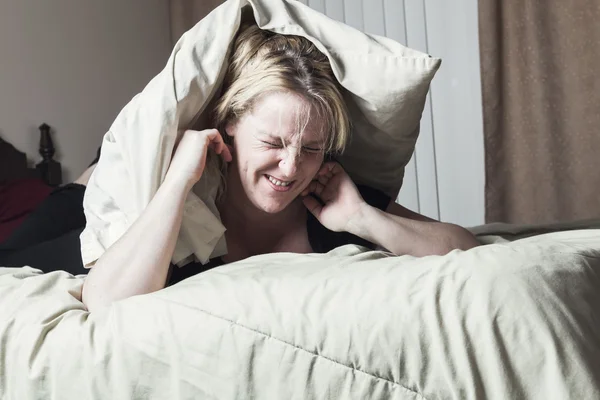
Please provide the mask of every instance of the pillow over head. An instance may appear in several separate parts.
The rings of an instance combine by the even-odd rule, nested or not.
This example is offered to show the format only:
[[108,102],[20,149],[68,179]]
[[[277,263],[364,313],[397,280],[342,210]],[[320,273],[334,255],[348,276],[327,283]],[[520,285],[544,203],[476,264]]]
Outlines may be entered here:
[[[419,132],[419,124],[430,83],[442,61],[408,48],[388,38],[364,33],[324,15],[297,1],[259,0],[229,0],[211,13],[187,34],[202,25],[208,34],[215,34],[209,45],[202,47],[202,51],[210,52],[212,48],[218,48],[230,43],[242,22],[250,20],[255,21],[260,28],[278,33],[305,37],[315,44],[329,59],[336,77],[343,88],[353,127],[352,139],[340,161],[355,181],[380,189],[395,198],[402,184],[404,168],[411,158]],[[222,74],[210,80],[200,79],[194,83],[205,88],[202,92],[216,94],[222,78]],[[210,99],[203,98],[197,106],[200,111],[198,128],[209,128],[205,113],[211,107],[203,108]],[[213,60],[212,68],[226,69],[226,57],[219,57]],[[229,18],[236,21],[231,32],[223,33],[222,24]],[[199,54],[199,71],[203,71],[204,62]],[[189,87],[179,87],[182,94],[189,94]],[[186,85],[192,82],[182,82]]]
[[[401,187],[405,166],[413,153],[419,130],[419,123],[430,83],[440,64],[440,60],[403,46],[391,39],[363,33],[345,24],[335,21],[297,1],[289,0],[229,0],[214,10],[194,27],[182,36],[175,46],[166,66],[121,112],[104,138],[101,157],[86,190],[84,207],[88,224],[81,237],[84,264],[91,263],[122,235],[148,204],[164,178],[178,134],[189,128],[207,128],[208,114],[220,88],[227,65],[229,51],[243,18],[251,17],[260,28],[278,33],[303,36],[313,42],[329,59],[336,77],[343,88],[353,126],[352,139],[340,161],[355,181],[381,190],[395,198]],[[215,177],[205,173],[186,203],[182,225],[173,260],[177,264],[193,253],[203,263],[211,256],[223,255],[224,248],[214,253],[224,231],[214,204]]]

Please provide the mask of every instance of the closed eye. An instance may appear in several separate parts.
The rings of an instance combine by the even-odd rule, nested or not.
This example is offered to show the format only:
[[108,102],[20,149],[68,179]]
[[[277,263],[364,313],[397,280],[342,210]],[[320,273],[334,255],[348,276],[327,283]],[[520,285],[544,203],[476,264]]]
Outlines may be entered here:
[[304,147],[304,151],[305,150],[312,153],[317,153],[322,151],[322,149],[318,148]]
[[[261,140],[260,142],[270,147],[271,148],[282,148],[283,146],[282,144],[266,141]],[[304,147],[303,146],[303,150],[308,152],[311,153],[318,153],[322,152],[322,148]]]
[[269,147],[276,148],[281,148],[282,146],[281,144],[277,144],[272,142],[262,141],[261,139],[261,143],[268,145]]

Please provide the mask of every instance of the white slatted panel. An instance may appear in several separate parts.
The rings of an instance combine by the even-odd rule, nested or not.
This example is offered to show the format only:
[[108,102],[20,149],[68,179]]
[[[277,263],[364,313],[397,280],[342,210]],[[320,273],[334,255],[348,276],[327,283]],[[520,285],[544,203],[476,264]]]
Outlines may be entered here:
[[399,42],[402,44],[407,45],[406,31],[405,10],[404,0],[383,0],[384,19],[386,36]]
[[364,31],[368,33],[384,36],[386,35],[386,23],[384,13],[383,0],[371,0],[365,1],[363,0],[363,5],[362,7],[363,11]]
[[[416,171],[419,205],[419,212],[434,219],[440,219],[435,144],[435,140],[433,124],[433,114],[431,97],[429,93],[421,120],[421,128],[415,151]],[[406,43],[410,47],[429,54],[426,25],[425,7],[423,1],[405,1],[404,6],[404,16],[406,25]]]
[[308,5],[312,8],[324,14],[326,14],[325,4],[325,0],[308,0]]
[[344,0],[325,0],[325,5],[326,13],[329,17],[338,21],[344,22],[345,20]]
[[[382,4],[383,8],[383,19],[385,30],[385,36],[395,40],[407,46],[406,23],[404,6],[404,0],[384,0]],[[404,175],[402,188],[398,197],[397,202],[410,209],[417,212],[421,212],[418,181],[417,156],[415,153],[407,165]]]
[[364,30],[363,11],[363,0],[344,0],[345,23],[355,28],[360,30]]
[[440,219],[466,226],[481,225],[484,221],[484,187],[485,183],[483,130],[477,12],[477,0],[459,0],[451,2],[444,0],[425,0],[427,38],[430,52],[443,59],[443,64],[432,84],[432,98],[435,133],[436,156],[440,212]]
[[431,95],[429,94],[426,101],[423,114],[421,121],[420,133],[415,152],[416,158],[417,182],[419,198],[419,212],[431,218],[440,219],[439,197],[437,179],[437,165],[435,149],[435,140],[431,100]]

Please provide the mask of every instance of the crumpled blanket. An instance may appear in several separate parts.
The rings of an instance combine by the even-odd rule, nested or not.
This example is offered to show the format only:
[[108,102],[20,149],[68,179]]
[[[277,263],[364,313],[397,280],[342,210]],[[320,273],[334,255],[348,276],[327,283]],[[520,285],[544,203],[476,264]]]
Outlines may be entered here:
[[393,257],[381,252],[367,252],[355,246],[345,246],[327,254],[302,255],[286,253],[258,256],[208,271],[157,292],[116,302],[103,312],[88,314],[80,300],[83,278],[60,272],[44,274],[30,268],[0,268],[0,399],[10,399],[260,399],[600,399],[600,229],[590,229],[548,234],[509,242],[499,242],[465,251],[454,251],[445,256],[416,257]]

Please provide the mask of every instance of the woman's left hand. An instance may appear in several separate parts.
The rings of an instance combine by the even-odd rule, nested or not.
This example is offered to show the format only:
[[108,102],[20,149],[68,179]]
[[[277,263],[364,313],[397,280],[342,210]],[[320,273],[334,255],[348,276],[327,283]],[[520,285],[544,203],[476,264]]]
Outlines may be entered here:
[[[320,222],[324,226],[330,230],[338,232],[349,231],[349,227],[361,214],[366,204],[359,192],[356,186],[340,164],[333,162],[328,162],[323,165],[310,185],[302,192],[303,202],[306,207]],[[322,200],[323,205],[317,200],[308,194],[313,193]]]

